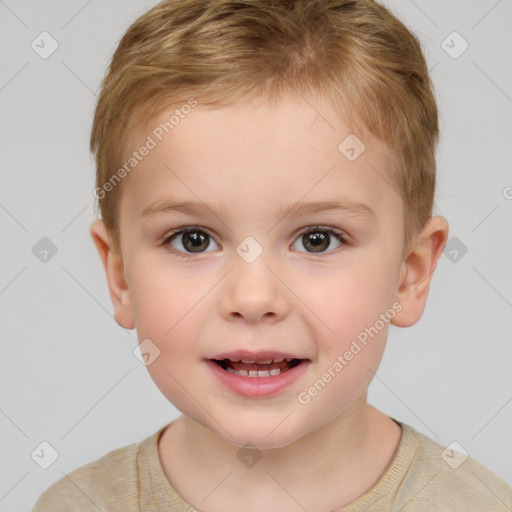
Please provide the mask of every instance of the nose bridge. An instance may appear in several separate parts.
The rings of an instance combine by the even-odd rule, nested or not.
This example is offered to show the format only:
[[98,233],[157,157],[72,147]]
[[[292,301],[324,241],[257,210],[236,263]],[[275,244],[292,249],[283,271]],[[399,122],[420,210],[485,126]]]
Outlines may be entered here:
[[248,237],[238,245],[232,256],[231,266],[232,270],[227,277],[221,300],[220,311],[225,318],[230,319],[241,317],[250,322],[257,322],[267,318],[277,321],[287,314],[289,307],[283,284],[269,268],[273,267],[270,257],[270,251],[266,251],[254,238]]

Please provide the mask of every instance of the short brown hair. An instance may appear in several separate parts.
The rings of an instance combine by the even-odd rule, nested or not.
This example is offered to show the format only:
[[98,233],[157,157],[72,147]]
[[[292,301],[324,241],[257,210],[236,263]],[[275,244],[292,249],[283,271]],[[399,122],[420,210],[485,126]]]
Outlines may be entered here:
[[[404,202],[406,240],[421,228],[432,214],[435,186],[435,152],[438,139],[438,113],[428,69],[417,38],[385,7],[372,0],[164,0],[134,22],[122,38],[103,81],[92,129],[90,145],[96,159],[96,190],[102,190],[126,159],[127,142],[133,128],[147,127],[150,120],[171,106],[197,98],[202,106],[222,106],[265,94],[274,101],[284,92],[325,95],[338,112],[343,112],[387,144],[394,156],[393,181]],[[117,206],[121,183],[97,198],[102,218],[113,235],[116,244],[119,239]]]

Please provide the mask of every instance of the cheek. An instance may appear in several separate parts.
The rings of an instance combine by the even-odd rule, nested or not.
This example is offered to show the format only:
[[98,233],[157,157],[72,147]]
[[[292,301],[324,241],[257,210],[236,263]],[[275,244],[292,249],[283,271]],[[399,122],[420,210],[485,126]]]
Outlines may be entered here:
[[156,348],[151,345],[154,354],[158,354],[147,368],[152,379],[165,397],[178,409],[192,417],[196,414],[190,404],[190,393],[197,397],[201,392],[200,381],[191,383],[188,374],[191,361],[197,348],[196,342],[205,311],[206,301],[200,300],[208,290],[208,280],[192,279],[167,268],[146,262],[139,262],[138,268],[151,270],[131,274],[132,299],[137,335],[140,342],[149,338]]
[[159,356],[147,369],[164,394],[175,395],[179,388],[171,376],[181,380],[186,378],[187,368],[195,354],[200,358],[199,349],[197,341],[208,310],[208,292],[214,282],[213,277],[205,278],[187,275],[175,268],[171,268],[155,258],[153,261],[139,261],[133,268],[138,271],[130,273],[130,281],[136,330],[139,341],[149,339],[158,348]]
[[322,393],[323,400],[348,404],[365,391],[378,368],[384,351],[389,323],[394,315],[392,307],[393,297],[393,280],[389,271],[384,271],[389,262],[373,258],[365,261],[361,260],[342,269],[333,270],[316,280],[316,286],[311,286],[314,281],[303,282],[300,289],[311,312],[307,321],[312,329],[312,336],[317,343],[318,370],[310,384],[319,379],[321,388],[325,382],[329,391]]
[[160,340],[164,344],[183,323],[189,323],[196,313],[197,308],[208,289],[208,279],[201,279],[186,276],[179,268],[172,267],[160,258],[142,258],[132,263],[133,272],[129,272],[132,303],[137,331],[140,337]]
[[161,340],[168,337],[181,317],[185,314],[186,300],[181,294],[164,285],[162,281],[153,284],[150,279],[146,279],[142,278],[141,282],[135,285],[132,292],[132,302],[134,310],[135,325],[140,339],[149,338],[160,344],[155,340]]
[[308,308],[309,324],[315,326],[315,338],[324,344],[342,348],[348,342],[356,337],[366,328],[370,328],[392,305],[394,294],[394,283],[390,272],[385,271],[386,264],[378,261],[360,261],[356,264],[336,269],[332,268],[326,269],[324,273],[317,273],[314,279],[298,280],[294,290],[298,297],[302,299]]

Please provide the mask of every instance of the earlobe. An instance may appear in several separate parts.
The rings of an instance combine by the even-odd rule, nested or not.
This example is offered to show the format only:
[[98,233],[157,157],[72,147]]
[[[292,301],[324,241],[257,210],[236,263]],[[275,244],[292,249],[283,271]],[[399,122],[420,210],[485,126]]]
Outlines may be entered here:
[[433,273],[447,241],[448,233],[448,223],[443,217],[435,216],[428,221],[423,229],[415,238],[412,244],[408,255],[404,261],[401,270],[398,290],[396,300],[402,305],[402,309],[394,318],[391,323],[400,327],[407,327],[416,323],[420,318],[424,310]]
[[135,326],[130,291],[127,284],[124,272],[124,267],[121,250],[116,247],[109,231],[104,222],[100,220],[95,220],[90,227],[90,232],[102,262],[106,275],[110,295],[114,308],[114,318],[119,325],[126,329],[133,329]]

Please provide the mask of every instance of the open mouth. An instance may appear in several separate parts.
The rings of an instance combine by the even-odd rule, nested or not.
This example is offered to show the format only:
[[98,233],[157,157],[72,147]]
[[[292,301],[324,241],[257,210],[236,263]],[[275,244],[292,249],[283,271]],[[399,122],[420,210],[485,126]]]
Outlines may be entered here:
[[277,376],[293,368],[305,360],[293,358],[295,359],[290,359],[270,360],[258,363],[253,362],[233,361],[229,359],[221,359],[223,360],[212,359],[212,361],[225,371],[245,377],[268,377]]

